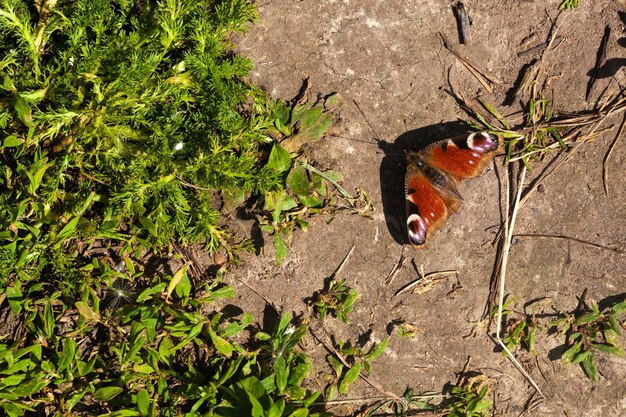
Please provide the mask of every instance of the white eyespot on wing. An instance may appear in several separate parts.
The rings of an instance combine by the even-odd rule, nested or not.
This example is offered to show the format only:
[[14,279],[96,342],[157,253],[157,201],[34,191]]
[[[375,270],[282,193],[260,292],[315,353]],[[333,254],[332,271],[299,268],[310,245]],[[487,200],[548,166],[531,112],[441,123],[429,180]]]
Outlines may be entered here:
[[498,136],[485,132],[477,132],[469,135],[467,139],[467,144],[468,148],[479,153],[483,153],[495,150],[498,148]]
[[426,224],[422,218],[422,217],[417,214],[412,214],[407,218],[407,223],[408,237],[411,244],[416,245],[421,245],[425,243],[427,235],[427,229]]

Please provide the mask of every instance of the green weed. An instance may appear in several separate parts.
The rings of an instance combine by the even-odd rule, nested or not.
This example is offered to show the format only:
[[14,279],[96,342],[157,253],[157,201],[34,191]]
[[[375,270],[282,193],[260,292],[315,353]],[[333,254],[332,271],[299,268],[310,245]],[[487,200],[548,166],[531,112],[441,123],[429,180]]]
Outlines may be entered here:
[[561,335],[566,335],[565,351],[561,356],[561,361],[565,364],[580,364],[588,378],[595,382],[598,377],[598,370],[595,363],[596,354],[600,352],[621,357],[626,356],[626,352],[619,346],[619,337],[622,333],[619,317],[626,312],[626,301],[619,302],[607,307],[601,312],[596,305],[588,305],[582,300],[579,308],[572,313],[567,313],[562,317],[550,323],[550,327],[558,329]]
[[335,372],[336,378],[336,383],[330,384],[326,390],[326,398],[331,400],[337,396],[337,393],[342,394],[346,394],[351,384],[357,380],[362,372],[368,375],[371,371],[371,362],[383,353],[388,344],[389,339],[384,339],[382,342],[373,344],[367,352],[361,348],[356,346],[351,346],[344,342],[340,342],[338,351],[339,357],[331,354],[327,356],[327,360]]
[[[208,279],[199,279],[176,248],[196,243],[211,253],[223,248],[232,260],[238,249],[250,247],[225,228],[223,212],[242,206],[247,199],[259,201],[256,211],[277,236],[287,236],[294,227],[305,227],[304,213],[322,209],[332,198],[326,182],[340,180],[335,172],[315,173],[300,154],[303,145],[320,139],[333,120],[329,111],[337,97],[292,108],[268,99],[260,89],[243,81],[252,63],[231,51],[232,32],[240,32],[257,17],[253,4],[245,0],[196,2],[190,0],[144,1],[80,0],[75,2],[0,0],[0,250],[0,307],[9,319],[0,337],[0,408],[9,417],[31,414],[67,415],[71,414],[152,416],[205,415],[297,416],[316,415],[308,410],[319,393],[303,389],[303,381],[311,369],[310,360],[296,348],[304,327],[293,327],[286,315],[272,334],[258,333],[256,341],[247,340],[254,319],[248,313],[226,318],[215,305],[218,300],[234,297],[234,290],[221,282],[222,269]],[[284,238],[277,238],[277,259],[284,257]]]
[[312,305],[320,320],[324,320],[328,314],[332,315],[347,323],[348,321],[348,314],[352,311],[354,303],[358,299],[359,295],[356,291],[345,284],[345,280],[328,279],[324,288],[321,292],[316,293],[312,301]]
[[559,10],[569,10],[578,7],[580,0],[564,0],[560,3],[559,8]]
[[478,383],[473,381],[466,385],[460,386],[451,386],[449,390],[450,395],[450,399],[446,401],[442,411],[445,417],[485,417],[490,415],[492,403],[486,398],[489,393],[489,386],[483,382]]

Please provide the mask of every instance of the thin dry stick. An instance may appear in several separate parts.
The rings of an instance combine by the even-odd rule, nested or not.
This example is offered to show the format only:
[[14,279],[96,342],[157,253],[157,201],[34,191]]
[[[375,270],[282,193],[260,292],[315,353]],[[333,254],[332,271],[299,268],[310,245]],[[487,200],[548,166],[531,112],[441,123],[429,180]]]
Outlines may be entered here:
[[561,235],[533,234],[516,234],[512,237],[518,238],[522,238],[526,237],[531,238],[541,238],[558,239],[572,241],[600,249],[612,251],[621,254],[625,252],[621,249],[599,244],[588,241],[573,237]]
[[608,161],[614,148],[621,137],[625,127],[626,127],[626,113],[625,113],[621,124],[618,132],[616,136],[611,144],[607,153],[603,161],[603,180],[605,193],[608,197],[609,192],[608,185]]
[[[380,396],[378,397],[356,398],[352,399],[338,400],[334,400],[315,402],[311,405],[319,406],[328,405],[333,405],[354,404],[375,402],[382,401],[393,401],[397,398]],[[418,399],[427,400],[431,399],[440,398],[445,398],[449,396],[442,394],[433,394],[431,395],[415,395],[411,396],[411,400]]]
[[216,191],[213,189],[195,185],[184,180],[179,176],[176,176],[176,177],[181,183],[181,184],[190,188],[196,189],[204,191]]
[[[395,277],[402,268],[405,260],[406,260],[406,258],[402,252],[400,256],[400,257],[396,264],[395,264],[385,280],[385,284],[388,285],[393,281]],[[402,250],[403,251],[404,249],[404,245]]]
[[483,70],[482,71],[478,69],[478,66],[473,63],[468,59],[462,56],[455,50],[450,46],[446,37],[441,33],[439,33],[442,39],[444,47],[454,55],[470,72],[491,94],[493,89],[488,82],[495,84],[502,84],[502,82],[494,76]]
[[459,272],[456,270],[446,270],[444,271],[438,271],[426,274],[422,276],[421,273],[419,278],[407,284],[398,290],[393,296],[398,296],[408,291],[420,283],[427,278],[433,278],[437,276],[444,276],[456,274]]
[[351,248],[342,261],[336,270],[331,274],[330,278],[331,280],[333,279],[340,274],[343,268],[347,262],[353,252],[355,248],[355,247],[354,243]]
[[279,317],[281,315],[281,313],[272,301],[258,291],[243,280],[239,278],[235,278],[236,280],[240,282],[247,287],[259,297],[264,300],[266,304],[270,306]]
[[[499,279],[500,281],[496,336],[495,340],[508,355],[509,358],[526,379],[541,396],[546,398],[531,376],[527,373],[519,362],[509,350],[501,339],[502,321],[503,306],[504,302],[505,281],[508,258],[514,230],[516,218],[519,210],[519,204],[527,170],[525,164],[522,169],[516,196],[510,221],[505,231],[503,251],[503,256],[501,266]],[[508,194],[508,179],[507,181],[507,196]]]

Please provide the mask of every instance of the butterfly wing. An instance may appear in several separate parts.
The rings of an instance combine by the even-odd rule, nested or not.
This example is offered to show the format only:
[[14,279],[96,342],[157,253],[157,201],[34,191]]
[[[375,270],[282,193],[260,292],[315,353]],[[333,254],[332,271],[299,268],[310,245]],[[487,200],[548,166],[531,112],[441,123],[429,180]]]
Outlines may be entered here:
[[408,166],[405,181],[405,190],[408,240],[416,248],[422,247],[432,233],[443,224],[450,211],[455,211],[460,205],[462,198],[456,188],[456,181],[477,176],[481,173],[488,161],[496,154],[502,145],[502,141],[499,136],[484,132],[461,136],[433,143],[419,152],[407,152],[407,158]]
[[432,166],[426,164],[420,158],[419,153],[409,153],[407,157],[408,163],[407,175],[405,181],[405,189],[408,237],[410,243],[415,247],[419,247],[425,243],[427,239],[447,218],[449,211],[454,211],[459,206],[461,198],[457,191],[454,178]]
[[480,174],[490,159],[497,153],[501,146],[502,142],[500,136],[485,132],[477,132],[469,135],[465,135],[433,143],[420,151],[421,158],[428,164],[432,165],[450,174],[459,180],[467,178],[474,178]]

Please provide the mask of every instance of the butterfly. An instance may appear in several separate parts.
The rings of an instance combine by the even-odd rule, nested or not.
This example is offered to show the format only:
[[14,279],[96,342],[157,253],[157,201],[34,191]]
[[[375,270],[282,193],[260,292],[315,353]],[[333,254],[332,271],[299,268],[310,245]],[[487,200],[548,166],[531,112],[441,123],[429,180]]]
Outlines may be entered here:
[[485,166],[500,150],[503,142],[500,136],[486,132],[477,132],[460,136],[435,142],[418,151],[410,151],[406,153],[407,163],[407,170],[405,180],[405,190],[408,238],[411,245],[416,248],[422,247],[435,230],[443,224],[450,212],[455,212],[460,206],[462,198],[457,189],[457,182],[464,179],[477,177],[483,170]]

